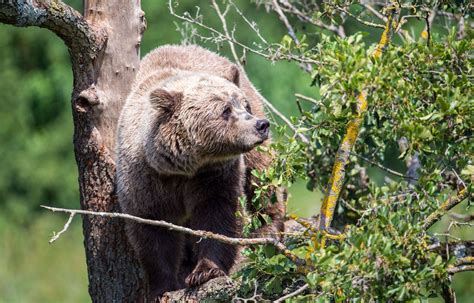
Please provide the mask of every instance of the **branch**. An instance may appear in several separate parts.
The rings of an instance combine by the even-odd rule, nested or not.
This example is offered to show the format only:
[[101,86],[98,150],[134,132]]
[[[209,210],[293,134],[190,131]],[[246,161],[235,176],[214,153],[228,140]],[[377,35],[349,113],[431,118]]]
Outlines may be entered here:
[[60,231],[56,234],[53,233],[53,237],[51,238],[49,242],[50,244],[57,240],[61,235],[62,234],[66,231],[67,231],[75,215],[75,213],[71,213],[68,220],[65,224],[62,230]]
[[[43,208],[56,212],[62,212],[70,214],[69,222],[75,214],[127,219],[139,223],[162,227],[171,230],[206,239],[212,239],[226,244],[238,246],[259,245],[272,245],[284,255],[292,261],[298,266],[302,266],[307,263],[294,254],[281,242],[278,239],[269,237],[265,238],[234,238],[202,230],[195,230],[185,227],[177,225],[161,220],[154,220],[146,219],[127,214],[119,213],[101,212],[73,209],[68,209],[52,207],[42,205]],[[64,229],[59,233],[63,233],[69,225],[67,223]]]
[[225,276],[221,277],[215,278],[198,287],[187,289],[182,289],[165,293],[162,297],[160,302],[164,303],[179,302],[231,302],[233,298],[236,294],[239,288],[239,284],[228,277]]
[[297,93],[295,93],[295,96],[296,98],[304,100],[319,106],[321,106],[321,102],[320,102],[317,100],[307,96]]
[[305,13],[300,10],[292,4],[287,0],[280,0],[281,5],[283,5],[283,10],[296,16],[300,20],[304,22],[309,23],[320,28],[330,31],[342,38],[345,38],[346,36],[344,28],[342,25],[336,26],[332,24],[327,24],[318,19],[310,17]]
[[61,38],[72,52],[80,53],[91,58],[95,58],[105,45],[107,38],[105,31],[95,28],[85,20],[81,14],[61,1],[43,1],[21,0],[0,0],[0,22],[13,25],[19,27],[36,26],[49,29]]
[[468,257],[474,255],[474,241],[451,241],[445,243],[437,242],[429,246],[428,249],[429,250],[436,253],[440,255],[445,259],[449,259],[451,255],[457,258],[463,258]]
[[346,9],[337,5],[333,6],[333,7],[341,12],[346,14],[353,18],[360,23],[370,27],[377,28],[385,29],[385,26],[382,24],[375,23],[368,21],[364,20],[353,14]]
[[287,299],[291,298],[300,294],[304,292],[309,286],[308,284],[305,284],[293,292],[290,293],[274,301],[274,303],[281,303],[285,301]]
[[[290,36],[295,43],[297,47],[301,47],[301,44],[295,33],[295,32],[292,26],[289,22],[287,18],[279,5],[277,0],[272,0],[272,5],[276,13],[278,14],[279,18],[283,23],[287,29]],[[302,65],[306,72],[311,73],[312,69],[312,66],[308,63]]]
[[450,217],[457,221],[458,222],[465,223],[469,222],[474,221],[474,211],[473,213],[465,214],[458,214],[456,213],[450,214]]
[[230,34],[227,27],[227,23],[225,19],[225,14],[230,6],[227,6],[227,10],[223,13],[221,12],[219,7],[215,1],[216,0],[211,0],[212,5],[214,8],[218,16],[221,21],[223,30],[225,35],[235,62],[239,67],[243,69],[243,67],[238,56],[234,45],[231,41],[233,38]]
[[367,158],[363,156],[353,152],[351,152],[351,154],[373,165],[389,173],[399,177],[409,179],[413,179],[412,177],[408,176],[384,166],[381,164],[377,162]]
[[449,197],[437,210],[427,217],[424,224],[423,225],[423,230],[427,230],[451,209],[460,203],[470,195],[470,194],[465,188],[461,190],[453,197]]
[[242,43],[231,36],[230,38],[223,33],[205,24],[196,18],[191,17],[191,15],[186,12],[182,15],[177,14],[173,9],[172,0],[168,0],[168,6],[170,14],[175,17],[182,21],[190,23],[198,26],[208,31],[214,35],[213,40],[229,41],[240,47],[246,51],[252,52],[265,58],[272,61],[279,60],[287,60],[294,61],[302,63],[319,64],[319,62],[315,60],[301,56],[289,53],[290,54],[285,54],[281,52],[278,48],[276,49],[273,47],[276,45],[265,43],[265,49],[256,49]]
[[460,272],[469,271],[474,271],[474,265],[463,265],[461,266],[455,267],[451,267],[447,269],[447,272],[450,274],[455,274]]
[[441,294],[445,302],[446,303],[456,303],[456,296],[454,291],[451,286],[447,285],[443,285],[442,288],[442,292]]
[[[346,132],[336,154],[335,161],[320,211],[320,230],[329,230],[334,214],[336,204],[344,183],[345,173],[345,168],[349,161],[349,156],[352,149],[358,136],[359,130],[362,123],[368,106],[367,101],[366,94],[363,90],[357,98],[357,106],[356,115],[354,119],[348,123]],[[381,56],[384,50],[387,46],[390,40],[397,23],[394,18],[399,14],[399,9],[395,8],[390,10],[385,27],[379,42],[372,56],[376,58]]]

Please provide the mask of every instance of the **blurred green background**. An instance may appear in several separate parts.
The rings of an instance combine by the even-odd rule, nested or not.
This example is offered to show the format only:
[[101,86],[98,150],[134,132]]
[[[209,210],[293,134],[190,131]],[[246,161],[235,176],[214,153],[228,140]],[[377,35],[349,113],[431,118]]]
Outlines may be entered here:
[[[70,106],[70,96],[72,89],[72,73],[67,50],[61,40],[47,30],[36,28],[22,29],[0,24],[0,234],[0,302],[89,302],[86,267],[80,219],[74,221],[70,230],[52,245],[47,244],[52,232],[61,229],[66,218],[40,209],[39,205],[43,204],[64,207],[79,208],[77,169],[74,158],[72,141],[73,127]],[[246,69],[251,80],[264,96],[286,115],[297,114],[294,93],[300,93],[315,97],[319,93],[310,86],[311,78],[296,65],[284,62],[272,64],[259,57],[248,54]],[[180,44],[181,36],[176,30],[177,20],[168,14],[166,0],[142,2],[148,25],[142,44],[142,56],[160,44]],[[237,1],[247,18],[258,21],[263,35],[270,41],[279,42],[286,31],[275,15],[266,13],[263,7],[258,9],[248,1]],[[318,212],[321,194],[306,191],[303,181],[291,187],[289,211],[305,217]],[[455,276],[455,286],[460,302],[472,302],[473,274],[465,273]],[[182,2],[177,11],[193,10],[197,2],[202,6],[206,23],[221,28],[218,19],[207,3],[187,0]],[[239,39],[251,44],[255,36],[240,20],[231,16],[229,25],[236,24]],[[211,49],[229,56],[227,47],[218,48],[214,45],[206,45]],[[81,11],[81,1],[64,1]],[[375,32],[369,34],[369,40],[376,40],[380,33]],[[307,33],[316,30],[306,28]]]

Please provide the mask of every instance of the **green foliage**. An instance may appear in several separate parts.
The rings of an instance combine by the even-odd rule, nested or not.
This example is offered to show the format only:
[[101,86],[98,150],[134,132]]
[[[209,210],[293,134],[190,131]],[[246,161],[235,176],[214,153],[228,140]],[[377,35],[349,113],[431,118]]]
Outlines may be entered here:
[[[321,96],[316,105],[293,120],[298,129],[311,139],[308,145],[292,135],[272,145],[269,152],[275,155],[274,165],[258,176],[263,184],[290,186],[298,177],[306,176],[309,189],[325,190],[334,162],[334,158],[348,123],[354,118],[357,98],[363,91],[367,96],[369,108],[348,167],[345,185],[338,210],[340,218],[335,225],[341,230],[347,223],[344,240],[324,247],[320,244],[322,233],[308,230],[288,246],[293,252],[306,259],[309,265],[303,270],[295,268],[291,261],[279,254],[269,254],[267,247],[247,251],[250,264],[240,273],[244,283],[243,292],[251,292],[255,278],[264,297],[276,298],[286,286],[306,281],[314,294],[300,299],[309,300],[362,301],[403,301],[427,298],[441,294],[443,285],[449,285],[450,281],[446,270],[450,263],[437,254],[429,251],[428,246],[437,240],[427,235],[422,228],[425,219],[460,188],[473,192],[473,162],[474,96],[472,56],[473,40],[457,40],[454,30],[449,35],[435,37],[428,46],[426,40],[389,46],[381,59],[372,59],[371,55],[376,45],[367,46],[361,34],[342,39],[321,35],[321,42],[316,47],[302,51],[317,61],[312,76]],[[402,169],[397,175],[386,174],[384,181],[372,174],[365,180],[360,174],[369,164],[359,155],[396,170]],[[399,178],[406,173],[408,163],[415,158],[420,162],[416,180]],[[281,44],[290,52],[294,51],[291,41],[284,38]]]

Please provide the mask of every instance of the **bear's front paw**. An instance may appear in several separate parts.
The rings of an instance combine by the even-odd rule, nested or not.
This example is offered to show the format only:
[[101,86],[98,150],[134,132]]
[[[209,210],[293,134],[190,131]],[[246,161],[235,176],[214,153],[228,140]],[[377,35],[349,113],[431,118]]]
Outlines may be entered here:
[[212,261],[206,260],[199,260],[198,264],[191,274],[189,274],[185,280],[186,285],[189,287],[199,286],[212,279],[215,278],[226,275],[224,271],[217,267]]

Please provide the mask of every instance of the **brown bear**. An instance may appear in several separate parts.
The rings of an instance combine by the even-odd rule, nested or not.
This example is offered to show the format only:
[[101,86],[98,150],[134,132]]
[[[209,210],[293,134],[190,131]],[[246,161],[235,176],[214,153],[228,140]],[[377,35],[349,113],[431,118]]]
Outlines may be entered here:
[[[156,49],[143,58],[131,92],[122,111],[118,127],[117,160],[117,193],[122,212],[149,219],[162,220],[199,230],[205,230],[233,237],[241,235],[237,215],[239,196],[245,194],[250,200],[253,193],[250,170],[266,168],[270,160],[267,155],[258,152],[254,148],[266,141],[269,135],[269,122],[265,118],[259,94],[242,71],[228,60],[198,46],[164,46]],[[236,257],[236,247],[212,240],[195,238],[154,226],[126,222],[127,235],[147,275],[151,296],[158,299],[164,292],[202,284],[212,278],[227,274],[232,266]],[[267,211],[274,223],[264,228],[263,232],[282,230],[284,209],[282,203],[268,206]]]

